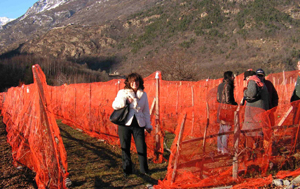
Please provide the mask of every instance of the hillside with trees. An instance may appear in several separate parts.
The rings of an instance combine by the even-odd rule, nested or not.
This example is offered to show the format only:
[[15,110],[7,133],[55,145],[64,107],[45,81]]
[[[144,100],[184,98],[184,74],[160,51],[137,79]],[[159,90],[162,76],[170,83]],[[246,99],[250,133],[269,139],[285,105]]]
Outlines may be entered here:
[[[60,85],[64,83],[74,83],[104,81],[112,79],[109,74],[115,72],[120,73],[120,77],[131,72],[139,72],[145,77],[157,70],[161,70],[163,79],[168,80],[199,80],[209,78],[220,78],[225,70],[231,70],[239,74],[250,68],[263,68],[267,74],[277,72],[293,70],[300,55],[300,3],[296,0],[272,0],[268,1],[260,0],[197,0],[175,1],[168,0],[152,1],[145,5],[140,0],[123,1],[124,12],[118,2],[110,1],[116,4],[106,4],[105,16],[97,21],[99,14],[103,15],[100,5],[92,6],[94,1],[89,1],[89,12],[78,11],[58,24],[44,29],[40,28],[40,34],[28,34],[28,40],[17,40],[0,51],[1,80],[5,81],[0,87],[1,92],[11,86],[16,86],[20,83],[28,83],[32,82],[30,70],[32,65],[38,63],[45,72],[49,85]],[[5,37],[8,30],[0,31],[1,38]],[[130,9],[129,7],[138,3],[143,7],[142,11],[137,5]]]

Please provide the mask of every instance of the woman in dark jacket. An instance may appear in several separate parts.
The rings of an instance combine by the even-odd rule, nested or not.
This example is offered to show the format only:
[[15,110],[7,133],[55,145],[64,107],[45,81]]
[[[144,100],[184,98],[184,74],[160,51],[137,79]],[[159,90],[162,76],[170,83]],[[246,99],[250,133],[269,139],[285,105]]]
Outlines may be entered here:
[[[233,117],[229,118],[230,120],[226,119],[226,120],[219,119],[221,111],[220,110],[222,107],[221,103],[222,104],[237,105],[234,98],[234,78],[235,78],[232,71],[228,71],[224,72],[224,77],[223,81],[218,87],[217,101],[220,103],[218,114],[218,120],[220,123],[219,134],[230,131],[231,126],[229,122],[233,120]],[[226,135],[221,135],[217,137],[217,142],[218,152],[219,152],[223,154],[228,154],[227,143],[228,136]]]

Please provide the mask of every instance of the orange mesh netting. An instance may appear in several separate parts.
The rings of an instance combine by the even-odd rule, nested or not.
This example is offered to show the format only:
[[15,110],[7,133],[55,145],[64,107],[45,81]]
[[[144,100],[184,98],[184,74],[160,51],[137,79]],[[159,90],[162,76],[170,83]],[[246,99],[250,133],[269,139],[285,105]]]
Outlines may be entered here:
[[[79,84],[65,85],[57,87],[49,87],[52,105],[54,112],[59,118],[63,119],[63,122],[75,128],[82,130],[91,136],[104,140],[113,145],[119,145],[119,138],[117,132],[117,126],[109,121],[109,117],[113,110],[112,107],[112,103],[116,96],[119,89],[124,88],[124,79],[119,80],[115,79],[107,82],[101,82],[85,84]],[[162,162],[163,144],[163,138],[160,132],[156,131],[157,135],[153,132],[150,134],[145,132],[146,138],[146,142],[148,146],[148,157],[157,162]],[[150,108],[156,95],[156,84],[155,73],[146,78],[145,79],[145,86],[149,101]],[[152,112],[151,120],[154,130],[155,128],[155,122],[154,109]],[[135,150],[135,145],[131,145],[133,150]]]
[[[251,120],[245,118],[245,105],[240,107],[238,112],[238,106],[231,105],[223,106],[216,101],[217,87],[221,79],[218,83],[210,84],[214,81],[207,81],[207,86],[216,86],[207,88],[207,95],[200,97],[202,101],[192,106],[181,111],[179,117],[175,132],[176,136],[172,145],[167,174],[165,179],[159,182],[155,188],[179,188],[206,187],[230,185],[234,185],[234,188],[253,188],[267,185],[272,183],[272,175],[267,176],[274,165],[278,166],[277,170],[286,169],[290,170],[277,172],[276,178],[281,178],[298,175],[300,171],[299,169],[293,171],[294,164],[289,164],[289,161],[294,159],[293,155],[297,146],[299,127],[299,102],[297,101],[290,103],[290,99],[292,95],[298,75],[298,71],[293,71],[284,73],[270,74],[266,79],[272,81],[277,91],[279,98],[279,103],[277,107],[267,111],[263,111],[259,108],[251,108]],[[217,140],[220,124],[217,119],[217,113],[220,106],[227,116],[224,120],[231,125],[231,129],[226,133],[220,135],[228,135],[228,154],[219,153],[217,147]],[[235,80],[235,98],[237,102],[241,101],[245,84],[243,80],[243,75],[238,75]],[[250,123],[256,127],[250,129],[243,129],[243,125]],[[254,142],[260,138],[258,132],[263,132],[263,136],[259,142]],[[192,86],[197,89],[197,82]],[[187,86],[186,93],[190,91]],[[250,136],[253,133],[257,133]]]
[[[177,134],[171,147],[171,153],[166,178],[158,183],[154,188],[180,188],[203,187],[227,185],[235,185],[235,188],[259,187],[272,183],[272,177],[270,176],[271,164],[276,165],[280,171],[275,176],[279,178],[297,175],[300,170],[291,168],[285,168],[288,159],[292,159],[298,139],[298,127],[300,111],[298,100],[290,104],[290,99],[293,92],[298,75],[298,71],[271,74],[265,78],[273,83],[278,93],[279,99],[278,106],[268,111],[263,111],[258,108],[251,108],[251,120],[245,118],[245,104],[237,111],[238,106],[229,105],[223,106],[216,101],[217,87],[223,79],[208,79],[195,82],[181,81],[167,81],[161,80],[160,72],[154,73],[144,79],[151,112],[151,120],[154,130],[151,134],[146,133],[146,141],[148,148],[148,157],[157,162],[162,162],[164,135],[165,131]],[[2,113],[8,130],[12,130],[9,140],[17,140],[18,142],[10,144],[18,146],[22,141],[18,133],[22,133],[22,137],[32,140],[29,135],[34,122],[25,120],[25,116],[20,116],[21,111],[43,123],[46,113],[35,114],[42,110],[41,103],[51,119],[51,125],[56,128],[54,134],[59,140],[58,144],[62,145],[58,129],[52,115],[54,114],[65,123],[75,128],[83,131],[94,137],[105,140],[110,144],[119,145],[119,141],[117,133],[117,126],[109,122],[109,117],[113,110],[111,106],[113,101],[117,94],[118,90],[124,88],[124,79],[117,79],[106,82],[64,85],[56,87],[35,84],[16,88],[11,88],[6,95]],[[235,99],[239,103],[243,97],[243,90],[246,84],[242,73],[235,78]],[[217,149],[217,137],[228,135],[228,154],[219,153]],[[218,111],[222,111],[223,118],[232,128],[225,133],[218,134],[219,130]],[[28,152],[28,156],[23,154],[22,158],[28,166],[32,167],[33,160],[30,155],[33,152]],[[251,130],[243,129],[243,125],[252,121],[256,126]],[[66,165],[63,158],[60,161],[66,171]],[[264,133],[262,137],[258,137],[257,133]],[[54,151],[62,157],[64,153]],[[251,132],[256,134],[252,136],[248,136]],[[54,149],[64,149],[58,146]],[[29,96],[27,89],[31,91]],[[259,143],[253,143],[259,139]]]
[[0,93],[0,110],[2,110],[3,105],[5,98],[5,93]]
[[19,87],[11,88],[7,92],[2,112],[3,117],[3,121],[6,125],[7,135],[7,140],[12,148],[12,154],[15,166],[26,166],[36,173],[35,179],[38,187],[41,188],[66,188],[63,180],[67,178],[68,174],[67,170],[66,153],[55,118],[49,103],[49,93],[47,90],[46,78],[38,65],[36,65],[32,68],[34,76],[34,84]]

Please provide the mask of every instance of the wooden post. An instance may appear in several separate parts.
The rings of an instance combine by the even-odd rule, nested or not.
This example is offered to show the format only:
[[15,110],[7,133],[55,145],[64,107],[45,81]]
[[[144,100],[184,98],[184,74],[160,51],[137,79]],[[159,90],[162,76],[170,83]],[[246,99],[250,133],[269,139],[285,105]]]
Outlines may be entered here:
[[204,133],[203,146],[203,154],[205,151],[205,146],[206,140],[207,130],[209,123],[209,107],[207,102],[206,101],[206,105],[207,117],[207,122]]
[[65,118],[65,100],[64,102],[66,90],[65,87],[65,83],[63,86],[63,94],[61,96],[62,112],[62,117]]
[[202,159],[201,168],[201,172],[200,177],[203,178],[203,171],[204,163],[205,157],[204,159],[205,149],[206,141],[207,129],[209,125],[209,107],[207,101],[206,103],[206,107],[207,117],[207,121],[204,133],[203,142],[202,149],[203,147]]
[[50,86],[50,94],[51,96],[50,97],[52,103],[53,101],[52,97],[53,99],[52,94],[52,86]]
[[293,109],[293,107],[292,105],[284,115],[278,124],[278,126],[281,126],[286,119]]
[[178,112],[179,96],[179,88],[177,83],[176,82],[177,89],[177,93],[176,106],[176,112]]
[[192,105],[194,108],[194,97],[193,86],[191,86],[192,100]]
[[74,87],[74,118],[76,122],[76,87]]
[[233,165],[233,179],[237,179],[238,173],[238,148],[240,132],[239,117],[239,107],[238,105],[238,110],[234,112],[234,148]]
[[[57,87],[55,87],[55,107],[59,108],[58,107],[57,102]],[[58,110],[56,113],[59,115]],[[53,108],[54,110],[54,107]]]
[[[286,80],[284,69],[283,72],[283,84],[285,87],[285,94],[287,94],[287,84],[286,86],[287,82],[287,78]],[[288,97],[288,95],[286,95],[284,96]],[[287,100],[288,100],[288,99],[287,98]]]
[[[194,124],[194,110],[192,113],[192,122],[191,135],[193,134]],[[191,86],[192,100],[192,107],[194,107],[194,91],[193,93],[194,89],[193,91],[193,86]]]
[[91,104],[92,98],[91,100],[92,96],[91,88],[91,84],[90,82],[89,89],[90,87],[89,92],[89,128],[91,132],[92,130],[91,115]]
[[[23,98],[22,96],[23,100],[22,102],[24,103],[22,104],[24,108],[25,100],[25,85],[23,83],[22,87],[23,91]],[[3,108],[3,104],[1,107]]]
[[282,73],[283,73],[283,78],[282,85],[285,85],[285,76],[284,69]]
[[175,155],[175,159],[173,171],[172,176],[171,183],[173,183],[175,181],[177,166],[178,161],[180,153],[180,148],[181,150],[180,144],[181,146],[181,140],[184,128],[185,118],[186,120],[186,114],[185,114],[181,124],[179,135],[178,134],[178,139],[176,144],[177,146],[177,150]]
[[155,151],[157,160],[159,157],[159,152],[161,147],[160,146],[160,135],[159,137],[160,128],[159,128],[160,126],[159,121],[160,117],[159,110],[159,72],[156,72],[156,77],[155,75],[156,83],[156,99],[155,97],[156,106],[155,123],[156,132],[155,133],[155,138],[156,146]]
[[154,98],[150,109],[150,115],[152,115],[153,110],[156,103],[154,102],[156,102],[156,98]]

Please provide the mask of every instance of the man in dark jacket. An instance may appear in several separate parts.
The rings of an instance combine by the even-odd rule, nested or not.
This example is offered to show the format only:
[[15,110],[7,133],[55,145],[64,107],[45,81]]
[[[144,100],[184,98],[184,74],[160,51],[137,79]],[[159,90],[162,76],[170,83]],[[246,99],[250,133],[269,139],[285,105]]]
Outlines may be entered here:
[[277,106],[278,106],[278,101],[279,99],[278,94],[274,86],[271,81],[265,79],[265,74],[264,70],[260,68],[261,69],[256,70],[256,74],[259,78],[266,86],[268,90],[269,94],[269,100],[270,98],[269,105],[269,109],[271,109]]
[[[217,96],[217,100],[220,104],[218,112],[218,122],[219,120],[220,124],[219,134],[222,133],[227,132],[229,131],[231,127],[229,122],[232,122],[234,116],[226,117],[226,120],[224,119],[219,119],[221,117],[225,117],[224,115],[219,115],[222,114],[221,109],[223,106],[222,104],[233,105],[237,105],[234,98],[234,78],[235,78],[232,71],[227,71],[225,72],[224,73],[224,77],[223,81],[218,87]],[[218,152],[222,153],[223,154],[228,154],[227,143],[228,136],[226,135],[220,135],[222,136],[218,136],[217,142]],[[231,115],[234,115],[229,112],[224,112],[223,110],[223,113],[227,113]],[[229,109],[225,111],[233,111]]]

